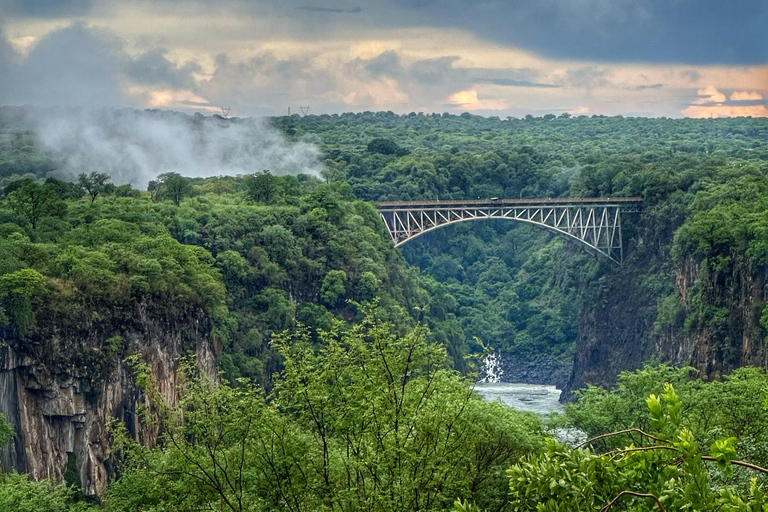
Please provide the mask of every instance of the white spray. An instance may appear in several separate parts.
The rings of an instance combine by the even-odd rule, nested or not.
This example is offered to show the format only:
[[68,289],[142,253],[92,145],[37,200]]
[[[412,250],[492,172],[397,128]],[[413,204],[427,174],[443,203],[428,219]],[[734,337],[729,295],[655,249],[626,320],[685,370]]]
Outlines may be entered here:
[[310,174],[318,176],[322,169],[319,147],[303,142],[291,143],[265,121],[260,119],[228,120],[217,117],[190,116],[174,112],[100,109],[88,111],[76,109],[37,111],[35,117],[36,130],[42,144],[58,163],[57,175],[71,179],[83,172],[107,172],[115,184],[129,183],[142,188],[160,173],[175,172],[190,177],[246,174],[268,169],[274,174]]
[[503,375],[502,361],[503,363],[500,353],[492,352],[483,358],[483,377],[479,382],[488,383],[500,383]]

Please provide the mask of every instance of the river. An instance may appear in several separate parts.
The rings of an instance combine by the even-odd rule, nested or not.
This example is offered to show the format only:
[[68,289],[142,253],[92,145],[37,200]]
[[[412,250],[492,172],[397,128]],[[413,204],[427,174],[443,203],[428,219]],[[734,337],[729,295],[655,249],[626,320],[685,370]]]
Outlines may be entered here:
[[[518,410],[535,412],[541,416],[545,417],[554,412],[563,414],[564,406],[559,401],[561,391],[553,385],[541,385],[518,383],[506,383],[498,382],[494,383],[480,382],[475,384],[475,389],[486,399],[490,401],[500,400],[506,405]],[[555,428],[549,431],[549,435],[564,443],[574,446],[581,444],[587,437],[583,431],[575,428]]]
[[500,400],[505,404],[516,409],[534,412],[543,416],[547,416],[553,412],[564,413],[564,406],[559,401],[561,391],[553,385],[543,385],[516,383],[488,383],[482,382],[476,384],[475,389],[486,399],[492,401]]

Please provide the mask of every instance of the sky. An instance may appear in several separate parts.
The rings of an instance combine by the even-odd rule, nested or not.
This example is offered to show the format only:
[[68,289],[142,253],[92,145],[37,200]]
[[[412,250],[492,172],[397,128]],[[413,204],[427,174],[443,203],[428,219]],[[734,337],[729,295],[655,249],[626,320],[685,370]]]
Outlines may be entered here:
[[768,0],[117,0],[0,0],[0,104],[15,105],[158,108],[211,113],[225,112],[240,117],[299,113],[308,106],[310,114],[390,110],[399,113],[465,112],[500,117],[565,113],[665,117],[768,116]]

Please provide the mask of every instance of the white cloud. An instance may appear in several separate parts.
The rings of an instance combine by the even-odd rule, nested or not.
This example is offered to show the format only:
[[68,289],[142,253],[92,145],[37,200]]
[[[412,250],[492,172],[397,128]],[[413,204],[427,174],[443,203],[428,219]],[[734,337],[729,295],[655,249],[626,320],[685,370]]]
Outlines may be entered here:
[[739,91],[735,91],[730,95],[730,100],[734,101],[753,100],[762,100],[763,96],[757,92]]

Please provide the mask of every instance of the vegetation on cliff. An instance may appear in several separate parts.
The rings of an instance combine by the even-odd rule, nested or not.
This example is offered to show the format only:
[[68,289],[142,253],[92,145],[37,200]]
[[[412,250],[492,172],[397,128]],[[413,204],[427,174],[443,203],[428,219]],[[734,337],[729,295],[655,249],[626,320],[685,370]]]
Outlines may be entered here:
[[[485,344],[508,352],[569,357],[578,334],[597,341],[578,355],[596,370],[594,382],[610,382],[614,370],[642,363],[613,356],[627,346],[661,347],[660,355],[717,377],[746,363],[765,364],[766,298],[768,122],[758,119],[691,120],[551,117],[504,120],[471,116],[374,113],[278,118],[271,121],[291,139],[315,141],[326,156],[324,176],[279,176],[264,170],[240,177],[189,178],[167,171],[140,191],[92,170],[72,182],[55,178],[58,163],[4,112],[0,132],[0,330],[2,341],[43,367],[72,376],[90,400],[97,400],[114,365],[133,360],[149,404],[142,419],[162,433],[158,447],[137,446],[116,426],[124,452],[110,462],[121,474],[102,505],[117,510],[176,510],[200,503],[231,509],[360,510],[444,510],[461,497],[459,508],[572,510],[567,506],[602,506],[629,490],[613,507],[743,510],[764,498],[745,467],[734,462],[766,466],[765,374],[746,368],[721,381],[702,381],[693,369],[651,368],[623,376],[616,391],[588,387],[568,412],[572,423],[594,437],[639,428],[601,438],[584,451],[544,442],[538,420],[480,401],[460,375]],[[624,221],[627,259],[622,269],[542,230],[503,221],[459,224],[424,236],[398,251],[392,247],[371,200],[559,196],[643,196],[644,213]],[[193,351],[192,332],[202,332],[216,344],[224,385],[187,371],[177,404],[163,402],[134,352],[136,336],[151,324],[179,336],[182,350]],[[45,495],[51,511],[89,507],[74,490],[5,473],[0,486],[0,501]],[[613,349],[600,322],[617,322],[616,307],[643,321]]]

